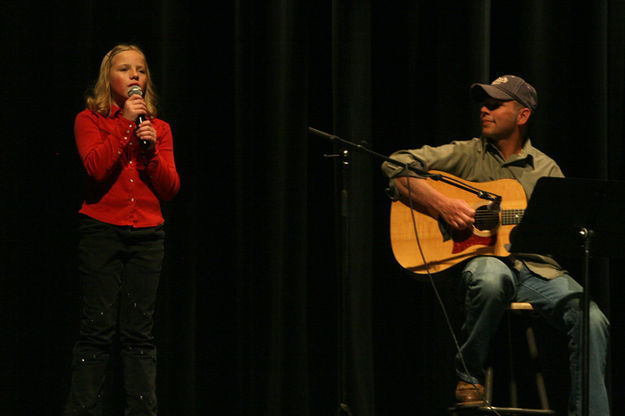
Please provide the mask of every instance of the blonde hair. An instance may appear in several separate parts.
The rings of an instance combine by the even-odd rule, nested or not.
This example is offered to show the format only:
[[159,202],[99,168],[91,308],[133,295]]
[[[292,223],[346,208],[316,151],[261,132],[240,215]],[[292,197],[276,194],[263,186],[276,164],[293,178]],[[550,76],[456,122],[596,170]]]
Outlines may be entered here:
[[[110,72],[113,58],[119,53],[132,50],[142,54],[145,60],[145,54],[138,46],[130,44],[119,44],[114,47],[106,54],[101,62],[99,76],[95,85],[86,97],[86,108],[105,116],[110,114],[113,98],[110,82]],[[146,84],[144,93],[144,97],[150,117],[157,117],[157,97],[154,88],[148,65],[146,60],[145,66],[146,72]]]

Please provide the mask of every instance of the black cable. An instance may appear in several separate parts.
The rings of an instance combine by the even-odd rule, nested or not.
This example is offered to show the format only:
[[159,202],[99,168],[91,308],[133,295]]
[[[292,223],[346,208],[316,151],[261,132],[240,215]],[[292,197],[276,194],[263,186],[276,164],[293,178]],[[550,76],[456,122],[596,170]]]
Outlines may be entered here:
[[[458,354],[459,359],[466,374],[472,377],[469,371],[461,351],[461,348],[447,312],[447,310],[434,281],[433,277],[431,273],[421,245],[414,215],[414,208],[412,202],[412,190],[409,177],[406,177],[406,183],[408,190],[408,199],[411,216],[411,221],[413,226],[413,230],[421,258],[425,267],[426,273],[436,298],[440,306],[444,316],[446,324],[451,336]],[[476,384],[471,382],[472,385],[480,395],[485,404],[485,407],[492,411],[496,415],[502,416],[491,405],[487,400],[485,394],[481,393]],[[467,186],[469,185],[463,184],[461,184]]]

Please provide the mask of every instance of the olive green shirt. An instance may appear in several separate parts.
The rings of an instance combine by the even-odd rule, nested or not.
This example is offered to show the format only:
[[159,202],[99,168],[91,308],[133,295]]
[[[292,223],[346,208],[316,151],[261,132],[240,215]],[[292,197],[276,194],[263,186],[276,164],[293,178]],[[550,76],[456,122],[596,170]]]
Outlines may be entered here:
[[[426,145],[418,149],[397,151],[390,156],[394,159],[424,171],[439,170],[472,182],[484,182],[502,179],[514,179],[520,182],[529,200],[538,179],[544,176],[563,177],[563,173],[555,161],[548,156],[532,146],[530,138],[526,139],[522,151],[505,160],[499,149],[484,138],[475,138],[465,141],[455,141],[449,144],[435,147]],[[524,254],[511,257],[515,268],[520,268],[524,262],[534,273],[546,278],[552,278],[560,275],[564,272],[558,263],[551,257],[534,254]],[[420,176],[412,171],[385,161],[382,166],[383,173],[390,179],[389,194],[392,199],[398,199],[399,195],[394,182],[394,178],[406,176]]]

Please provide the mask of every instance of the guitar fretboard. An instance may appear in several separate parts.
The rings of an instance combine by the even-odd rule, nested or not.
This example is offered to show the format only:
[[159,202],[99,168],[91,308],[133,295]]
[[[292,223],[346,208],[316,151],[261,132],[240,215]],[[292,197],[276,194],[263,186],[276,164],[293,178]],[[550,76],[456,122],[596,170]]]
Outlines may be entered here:
[[501,225],[510,225],[519,224],[524,214],[525,209],[509,209],[507,210],[505,209],[501,211]]

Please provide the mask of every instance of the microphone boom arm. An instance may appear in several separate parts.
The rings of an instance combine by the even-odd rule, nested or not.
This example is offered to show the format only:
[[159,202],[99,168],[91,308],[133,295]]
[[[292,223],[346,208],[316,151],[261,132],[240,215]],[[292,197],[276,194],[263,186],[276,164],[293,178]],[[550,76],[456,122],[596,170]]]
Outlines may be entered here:
[[308,127],[308,132],[333,142],[338,142],[349,147],[369,154],[377,158],[393,164],[402,167],[415,173],[422,177],[446,183],[476,195],[481,199],[493,201],[498,205],[503,200],[501,196],[472,186],[456,180],[453,178],[439,174],[432,174],[405,163],[378,153],[358,144],[343,139],[335,135],[321,131],[312,127]]

